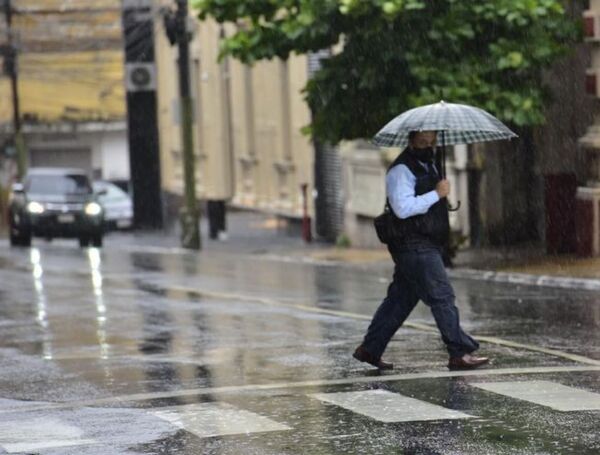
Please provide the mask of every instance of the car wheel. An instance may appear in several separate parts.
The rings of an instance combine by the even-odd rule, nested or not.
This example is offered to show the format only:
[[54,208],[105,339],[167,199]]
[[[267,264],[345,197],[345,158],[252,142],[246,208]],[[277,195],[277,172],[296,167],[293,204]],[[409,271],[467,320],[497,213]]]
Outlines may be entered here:
[[13,246],[21,246],[21,238],[17,236],[15,236],[11,231],[10,238],[10,245]]
[[25,247],[30,247],[32,242],[32,238],[31,234],[24,234],[22,238],[21,239],[21,245]]
[[84,236],[79,238],[79,244],[81,248],[87,247],[89,245],[90,239],[86,236]]
[[103,244],[103,236],[100,232],[100,234],[97,234],[92,237],[92,244],[94,247],[101,248]]
[[31,245],[31,234],[21,234],[20,232],[14,233],[12,229],[11,228],[10,239],[10,245],[13,246],[17,246],[30,247]]

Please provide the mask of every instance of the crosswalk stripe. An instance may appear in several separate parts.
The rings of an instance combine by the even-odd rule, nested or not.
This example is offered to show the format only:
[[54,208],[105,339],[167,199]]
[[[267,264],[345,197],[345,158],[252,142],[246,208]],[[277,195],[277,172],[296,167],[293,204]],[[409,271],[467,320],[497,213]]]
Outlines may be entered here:
[[[17,409],[9,407],[0,410],[0,415],[17,412],[29,412],[79,408],[89,406],[102,406],[157,399],[167,399],[180,397],[199,396],[222,394],[241,393],[249,391],[263,391],[344,385],[371,383],[375,381],[374,376],[357,376],[338,379],[311,380],[292,382],[257,384],[251,384],[228,386],[206,387],[124,395],[119,395],[93,399],[50,403],[39,403],[21,406]],[[388,374],[377,376],[376,382],[390,382],[462,377],[544,374],[596,372],[600,370],[599,366],[555,366],[553,367],[532,367],[481,369],[462,371],[429,371],[421,373]]]
[[[288,426],[256,413],[245,410],[224,402],[210,402],[150,409],[141,412],[161,419],[176,427],[202,438],[231,435],[292,430]],[[476,416],[382,389],[346,392],[318,393],[304,395],[318,400],[385,423],[451,420],[472,418]],[[57,417],[47,416],[32,418],[24,428],[22,420],[0,422],[0,448],[11,454],[63,447],[82,446],[102,443],[101,439],[84,438],[84,430]],[[479,389],[561,411],[600,410],[600,394],[549,381],[534,380],[528,381],[484,382],[469,384]]]
[[35,442],[24,442],[6,443],[1,446],[8,454],[17,453],[30,453],[37,450],[59,448],[74,447],[95,444],[98,442],[90,439],[82,439],[80,440],[51,440]]
[[473,383],[472,386],[498,394],[545,406],[560,411],[571,411],[600,410],[600,394],[567,386],[553,382],[537,380],[538,381],[515,381],[484,383]]
[[78,446],[98,443],[95,440],[82,437],[83,431],[79,428],[53,417],[33,418],[28,422],[26,427],[21,420],[16,421],[0,422],[0,446],[8,453],[14,453],[31,452],[43,449]]
[[369,390],[367,391],[312,394],[311,396],[319,400],[336,405],[362,415],[367,416],[381,422],[404,422],[438,420],[463,419],[475,417],[464,413],[391,392],[383,390]]
[[171,423],[175,426],[203,438],[216,436],[290,430],[291,428],[268,418],[221,402],[211,402],[164,408],[151,411],[152,414]]

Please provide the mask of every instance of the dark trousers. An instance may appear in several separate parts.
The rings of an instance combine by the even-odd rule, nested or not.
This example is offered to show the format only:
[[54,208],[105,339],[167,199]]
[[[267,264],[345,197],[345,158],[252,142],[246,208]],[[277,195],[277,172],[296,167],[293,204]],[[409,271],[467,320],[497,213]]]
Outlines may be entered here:
[[209,226],[209,239],[217,239],[219,232],[226,231],[226,208],[224,200],[207,200],[207,211]]
[[388,289],[387,295],[375,313],[362,345],[376,360],[381,357],[388,343],[410,314],[420,299],[430,308],[447,349],[451,357],[461,357],[478,349],[479,343],[464,332],[460,327],[458,310],[454,303],[455,296],[445,270],[440,250],[432,247],[392,253],[395,264],[395,270],[393,280]]

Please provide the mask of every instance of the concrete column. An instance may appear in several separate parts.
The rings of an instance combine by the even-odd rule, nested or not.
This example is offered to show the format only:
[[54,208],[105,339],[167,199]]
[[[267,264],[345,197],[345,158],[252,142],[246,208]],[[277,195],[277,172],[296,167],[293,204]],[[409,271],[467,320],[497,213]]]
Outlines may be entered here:
[[293,190],[291,183],[291,178],[295,168],[293,160],[292,145],[291,120],[290,83],[289,64],[288,60],[279,60],[279,70],[280,94],[279,99],[281,104],[280,109],[281,115],[279,125],[281,129],[281,141],[279,158],[275,164],[275,168],[279,176],[279,204],[280,208],[290,210],[293,204],[292,198]]
[[451,228],[460,233],[468,238],[470,234],[469,207],[467,162],[468,160],[468,150],[466,145],[455,145],[453,148],[453,159],[448,163],[449,177],[451,181],[451,193],[450,201],[453,205],[457,205],[460,201],[460,210],[450,213],[451,219]]
[[591,66],[586,73],[586,91],[595,98],[595,108],[594,122],[579,142],[585,153],[587,174],[585,186],[578,188],[577,193],[576,216],[577,246],[577,253],[581,256],[600,256],[600,0],[590,0],[590,9],[584,12],[584,17],[586,40],[591,45]]
[[253,79],[252,68],[244,64],[243,71],[244,112],[245,130],[245,150],[243,150],[239,159],[241,167],[241,184],[239,194],[244,202],[250,205],[254,205],[256,193],[256,168],[258,160],[256,146],[256,128],[255,124]]

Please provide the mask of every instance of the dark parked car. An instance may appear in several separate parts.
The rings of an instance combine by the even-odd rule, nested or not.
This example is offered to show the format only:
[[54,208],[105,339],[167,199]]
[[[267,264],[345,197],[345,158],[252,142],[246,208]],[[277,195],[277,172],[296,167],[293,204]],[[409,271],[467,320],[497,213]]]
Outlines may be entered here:
[[55,237],[78,238],[82,247],[92,245],[98,247],[102,246],[103,234],[103,210],[94,193],[88,177],[83,170],[59,168],[31,168],[21,183],[17,183],[13,185],[9,209],[10,231],[10,241],[12,246],[30,246],[32,236],[43,237],[49,240]]

